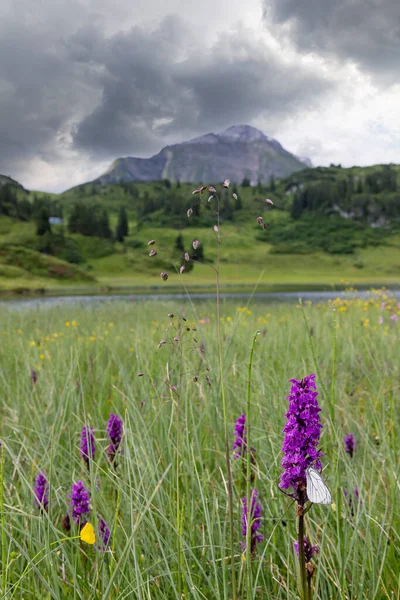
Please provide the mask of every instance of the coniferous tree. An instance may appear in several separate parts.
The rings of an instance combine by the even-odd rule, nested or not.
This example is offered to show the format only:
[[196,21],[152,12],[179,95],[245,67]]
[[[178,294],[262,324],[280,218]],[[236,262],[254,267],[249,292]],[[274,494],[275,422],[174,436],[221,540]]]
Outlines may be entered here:
[[122,242],[123,242],[124,238],[128,235],[128,221],[126,211],[125,209],[122,205],[120,208],[117,226],[116,231],[116,237],[117,241]]
[[98,223],[98,235],[103,238],[108,239],[112,237],[112,232],[110,227],[109,220],[108,212],[104,209],[103,209],[100,215],[100,217]]
[[51,233],[51,226],[49,220],[49,211],[47,206],[43,205],[39,208],[35,218],[36,224],[36,235],[41,236],[45,235],[47,233]]
[[269,184],[269,188],[271,192],[275,192],[276,191],[276,187],[274,175],[272,174],[270,177]]
[[68,219],[67,228],[69,233],[80,233],[80,206],[76,203],[73,207]]

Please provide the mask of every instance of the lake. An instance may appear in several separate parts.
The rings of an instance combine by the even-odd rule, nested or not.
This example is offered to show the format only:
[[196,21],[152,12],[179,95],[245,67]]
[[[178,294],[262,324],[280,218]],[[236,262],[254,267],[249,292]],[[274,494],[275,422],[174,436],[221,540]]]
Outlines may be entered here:
[[[39,308],[47,308],[74,305],[95,305],[107,303],[112,303],[116,301],[130,303],[177,300],[184,301],[194,300],[199,301],[207,301],[215,299],[215,293],[193,293],[189,295],[179,293],[177,294],[137,294],[93,295],[75,296],[35,297],[20,299],[5,299],[0,301],[0,307],[12,309]],[[331,291],[277,292],[270,292],[250,294],[246,293],[221,293],[219,297],[223,300],[237,299],[247,303],[254,301],[265,303],[296,302],[300,300],[315,302],[322,302],[338,298],[368,298],[374,293],[368,290],[351,292],[329,290]],[[398,290],[390,290],[390,295],[400,299],[400,289]]]

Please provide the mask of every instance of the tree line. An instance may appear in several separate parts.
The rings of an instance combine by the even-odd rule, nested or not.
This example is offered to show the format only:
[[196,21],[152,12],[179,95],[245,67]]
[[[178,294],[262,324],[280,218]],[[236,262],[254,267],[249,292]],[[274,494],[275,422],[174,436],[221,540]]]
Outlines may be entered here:
[[340,212],[349,216],[371,220],[381,217],[394,218],[400,217],[400,193],[397,182],[397,173],[390,165],[386,165],[380,170],[368,175],[364,178],[356,177],[341,178],[334,180],[317,181],[298,185],[295,190],[291,211],[292,218],[297,219],[307,212],[311,213],[315,212],[326,213]]

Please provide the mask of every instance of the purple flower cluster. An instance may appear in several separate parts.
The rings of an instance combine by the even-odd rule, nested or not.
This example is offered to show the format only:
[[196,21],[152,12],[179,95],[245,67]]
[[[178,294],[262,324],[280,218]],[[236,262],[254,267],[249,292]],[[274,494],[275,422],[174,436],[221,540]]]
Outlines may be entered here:
[[101,518],[99,520],[99,524],[98,528],[100,537],[101,537],[103,543],[101,548],[104,552],[105,551],[110,542],[111,534],[110,530],[105,520]]
[[123,420],[117,415],[111,413],[107,425],[107,432],[110,442],[107,451],[108,456],[111,462],[113,461],[117,453],[122,440],[123,430]]
[[235,433],[236,437],[235,441],[233,445],[233,450],[239,450],[234,454],[235,458],[239,458],[245,453],[247,444],[247,439],[245,435],[246,425],[245,427],[246,419],[245,413],[241,415],[237,420],[235,426]]
[[[254,553],[256,548],[256,544],[261,542],[265,537],[257,531],[261,528],[261,505],[257,502],[258,494],[257,489],[253,489],[251,493],[250,525],[251,529],[251,545],[250,549],[252,556]],[[247,499],[245,496],[242,500],[243,505],[242,520],[242,534],[246,540],[247,539],[248,523],[247,521],[248,515]],[[243,547],[245,548],[247,544],[243,543]]]
[[36,478],[34,485],[34,491],[36,500],[36,504],[38,509],[48,511],[48,493],[49,485],[46,477],[43,472],[40,472]]
[[304,502],[305,498],[304,492],[306,485],[306,469],[313,464],[316,469],[321,469],[320,457],[324,454],[317,449],[319,443],[322,426],[319,416],[320,409],[317,399],[318,394],[315,384],[315,375],[313,374],[300,380],[291,379],[292,386],[288,397],[289,403],[289,409],[286,414],[287,422],[283,430],[285,434],[282,450],[284,454],[281,465],[284,470],[281,476],[280,487],[284,489],[293,488],[296,500]]
[[71,498],[71,505],[72,517],[77,524],[82,527],[86,524],[87,520],[87,516],[89,513],[91,508],[90,503],[89,491],[85,487],[82,481],[78,481],[77,483],[73,484],[72,489]]
[[344,444],[345,452],[349,454],[351,458],[353,457],[356,447],[356,442],[353,434],[348,434],[344,436]]
[[[307,536],[304,536],[304,546],[305,562],[308,563],[311,561],[312,557],[314,554],[318,554],[319,551],[318,546],[311,546],[311,544]],[[299,542],[295,540],[294,544],[295,550],[298,556],[299,556]]]
[[81,436],[80,449],[81,456],[84,461],[89,468],[89,461],[94,459],[96,449],[95,445],[94,432],[93,428],[87,427],[89,426],[84,426],[82,430]]

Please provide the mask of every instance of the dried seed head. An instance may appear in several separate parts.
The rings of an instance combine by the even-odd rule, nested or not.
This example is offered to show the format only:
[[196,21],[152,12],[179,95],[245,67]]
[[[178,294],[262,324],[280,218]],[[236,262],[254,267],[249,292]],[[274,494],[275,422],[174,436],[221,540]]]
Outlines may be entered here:
[[199,247],[200,243],[198,239],[195,239],[192,244],[194,249],[197,249]]
[[228,188],[230,184],[230,180],[228,179],[226,179],[223,184],[224,189],[225,188]]
[[175,336],[177,337],[174,337],[174,341],[177,342],[179,342],[179,337]]
[[192,328],[193,331],[197,331],[197,329],[194,325]]
[[163,271],[163,272],[160,273],[160,277],[165,281],[168,279],[168,275],[167,273]]
[[168,316],[170,318],[174,318],[174,314],[173,313],[169,313]]
[[193,209],[191,208],[190,207],[187,211],[187,217],[190,217],[193,213]]
[[185,266],[182,265],[179,270],[180,274],[182,274],[185,270]]
[[196,377],[193,377],[193,382],[197,383],[198,381],[198,376],[194,376]]
[[202,194],[203,191],[207,189],[207,187],[205,186],[200,186],[200,187],[193,191],[192,193],[193,195],[196,194]]
[[209,202],[214,198],[214,195],[210,195],[208,199],[208,203]]
[[177,386],[173,385],[170,389],[175,392],[177,392]]
[[148,246],[154,245],[156,242],[155,240],[151,240],[148,242]]
[[149,256],[152,257],[156,255],[157,255],[157,250],[153,249],[149,252]]
[[160,348],[164,345],[167,344],[167,340],[164,340],[164,339],[160,341],[158,345],[158,348]]
[[257,217],[256,221],[261,225],[263,221],[263,219],[260,215],[259,217]]
[[261,226],[265,231],[267,228],[267,227],[266,223],[262,223]]
[[233,193],[232,196],[236,201],[238,198],[237,194],[235,193]]
[[266,201],[265,202],[268,204],[272,205],[274,204],[272,200],[268,198],[264,200]]
[[217,190],[212,186],[209,186],[208,189],[209,192],[213,194],[216,193]]
[[185,321],[186,323],[187,319],[183,316],[182,317],[183,321]]
[[185,252],[184,257],[185,261],[188,262],[189,262],[190,258],[189,253],[187,252]]
[[207,375],[206,374],[205,378],[207,382],[207,383],[211,388],[211,381],[209,376]]
[[217,225],[214,225],[213,230],[214,228],[214,232],[218,233],[219,229]]
[[144,375],[144,373],[141,372],[136,375],[139,377],[145,376]]

